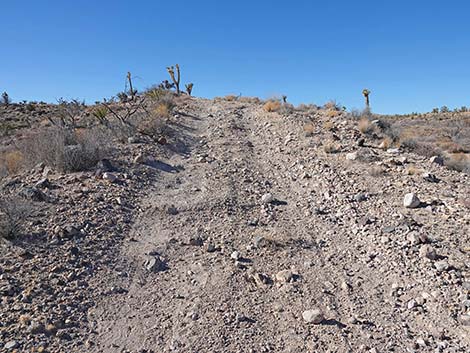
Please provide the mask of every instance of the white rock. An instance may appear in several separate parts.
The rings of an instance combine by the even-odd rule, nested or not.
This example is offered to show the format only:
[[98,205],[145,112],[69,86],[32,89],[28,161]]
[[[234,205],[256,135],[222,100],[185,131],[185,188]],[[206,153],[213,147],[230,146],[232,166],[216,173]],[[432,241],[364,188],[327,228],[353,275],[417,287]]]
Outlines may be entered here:
[[358,156],[357,152],[353,152],[351,153],[347,153],[345,157],[347,161],[348,160],[355,160],[359,157]]
[[322,322],[324,320],[324,316],[320,309],[316,308],[302,312],[302,316],[305,322],[310,323],[318,324]]
[[437,259],[437,255],[434,248],[430,245],[423,245],[420,249],[419,253],[421,258],[426,258],[431,260],[435,260]]
[[103,179],[108,181],[112,183],[113,183],[117,180],[117,176],[114,174],[107,172],[105,172],[102,177]]
[[444,161],[442,157],[438,156],[433,156],[430,158],[430,162],[433,163],[440,165],[443,165],[444,163]]
[[285,283],[289,282],[293,279],[294,275],[292,271],[290,270],[284,270],[279,272],[275,275],[276,281],[277,281],[281,283]]
[[271,193],[267,193],[263,195],[261,199],[262,203],[266,204],[270,203],[274,201],[274,198],[272,194]]
[[409,208],[418,208],[421,203],[421,202],[418,197],[415,193],[409,193],[405,195],[403,202],[404,207]]
[[239,260],[241,257],[240,253],[238,251],[234,251],[233,253],[232,251],[231,258],[234,260]]

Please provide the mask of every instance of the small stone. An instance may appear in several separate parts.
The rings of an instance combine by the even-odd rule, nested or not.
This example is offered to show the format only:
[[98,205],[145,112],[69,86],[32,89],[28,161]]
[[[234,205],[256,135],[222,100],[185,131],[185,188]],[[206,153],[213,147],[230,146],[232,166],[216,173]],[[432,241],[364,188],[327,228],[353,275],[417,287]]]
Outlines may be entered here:
[[302,316],[305,322],[310,323],[319,324],[324,320],[324,316],[321,310],[317,308],[316,308],[302,312]]
[[216,247],[215,246],[213,243],[208,243],[207,246],[206,251],[210,253],[214,252],[216,251]]
[[166,270],[167,267],[164,261],[158,256],[153,256],[155,257],[150,257],[145,261],[144,265],[146,269],[150,272],[158,272]]
[[447,261],[443,260],[441,261],[436,261],[434,264],[434,266],[439,273],[442,272],[447,271],[450,267],[449,263]]
[[427,342],[423,339],[422,338],[419,338],[416,340],[416,344],[421,347],[425,347],[427,346]]
[[350,152],[352,153],[347,153],[345,157],[347,161],[348,160],[355,160],[359,157],[358,156],[357,152]]
[[418,197],[415,193],[409,193],[405,195],[403,202],[404,207],[409,208],[416,208],[420,206],[421,202]]
[[105,172],[102,177],[105,180],[111,183],[113,183],[117,181],[117,176],[114,174],[109,172]]
[[265,204],[268,204],[274,201],[274,198],[272,194],[271,193],[267,193],[263,195],[261,199],[261,202]]
[[422,174],[423,179],[429,182],[436,183],[437,183],[441,180],[438,178],[433,174],[426,172]]
[[230,255],[231,259],[232,259],[236,261],[238,261],[241,257],[240,253],[238,251],[234,251],[233,253],[232,251],[231,257]]
[[12,341],[7,342],[4,346],[5,349],[9,349],[8,350],[17,348],[19,345],[17,341],[12,340]]
[[459,318],[460,323],[464,326],[470,326],[470,314],[464,314],[466,315],[461,315]]
[[410,310],[416,307],[417,304],[415,300],[413,299],[411,300],[407,303],[407,308]]
[[144,154],[142,153],[140,153],[135,157],[133,162],[136,164],[143,164],[146,160],[146,158]]
[[437,255],[435,249],[430,245],[423,245],[420,249],[419,254],[421,258],[426,258],[431,260],[435,260],[437,259]]
[[168,143],[166,138],[162,136],[158,138],[157,143],[161,145],[166,145]]
[[414,232],[410,232],[407,236],[407,241],[412,245],[417,245],[421,243],[421,241],[418,235]]
[[40,180],[35,184],[36,189],[37,188],[42,189],[49,188],[51,185],[48,179],[46,178],[44,178]]
[[173,205],[170,205],[167,209],[167,214],[172,215],[177,215],[179,212],[177,208]]
[[364,146],[365,140],[364,138],[360,138],[356,141],[356,145],[360,147]]
[[444,163],[444,159],[442,157],[438,156],[433,156],[430,158],[430,162],[438,165],[443,165]]
[[202,246],[203,244],[203,239],[199,236],[195,236],[197,237],[191,237],[189,240],[189,245],[196,246]]
[[132,136],[130,137],[128,137],[128,143],[131,144],[136,144],[140,142],[138,138],[139,137]]
[[283,270],[276,273],[275,278],[277,282],[283,283],[287,283],[293,280],[294,276],[293,272],[290,270]]

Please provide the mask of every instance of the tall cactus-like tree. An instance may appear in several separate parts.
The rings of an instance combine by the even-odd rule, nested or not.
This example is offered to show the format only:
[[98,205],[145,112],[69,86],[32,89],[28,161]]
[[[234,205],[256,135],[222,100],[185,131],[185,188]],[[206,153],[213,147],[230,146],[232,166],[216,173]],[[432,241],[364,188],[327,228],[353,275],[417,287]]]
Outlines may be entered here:
[[[167,67],[167,70],[174,84],[175,84],[177,96],[178,95],[180,94],[180,87],[179,89],[180,81],[180,69],[178,64],[176,64],[174,68],[173,66]],[[176,69],[176,77],[175,74],[175,67]]]
[[134,98],[135,93],[136,93],[133,88],[132,81],[131,72],[128,72],[127,74],[127,78],[129,85],[129,92],[131,100],[135,99]]
[[194,84],[193,83],[189,83],[185,85],[186,89],[186,91],[190,97],[191,95]]
[[362,92],[362,93],[365,98],[366,108],[370,108],[370,103],[369,96],[371,92],[367,89],[364,89]]

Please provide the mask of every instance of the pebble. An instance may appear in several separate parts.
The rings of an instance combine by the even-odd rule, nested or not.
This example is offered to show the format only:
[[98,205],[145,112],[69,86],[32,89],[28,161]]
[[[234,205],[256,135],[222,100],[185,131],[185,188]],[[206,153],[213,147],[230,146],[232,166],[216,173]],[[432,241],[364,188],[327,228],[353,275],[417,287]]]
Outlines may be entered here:
[[113,183],[117,181],[117,176],[114,174],[109,172],[105,172],[102,177],[103,179],[109,181],[107,182]]
[[438,272],[442,272],[447,271],[450,267],[449,263],[447,261],[443,260],[441,261],[436,261],[434,264],[434,266]]
[[403,200],[403,206],[407,208],[416,208],[420,206],[421,202],[418,197],[415,193],[410,193],[406,194]]
[[234,251],[233,253],[232,251],[231,257],[230,255],[231,259],[232,259],[236,261],[240,259],[241,257],[240,253],[238,251]]
[[291,281],[294,277],[294,275],[292,271],[290,270],[283,270],[276,273],[275,278],[277,282],[283,283],[287,283]]
[[274,198],[272,194],[271,193],[267,193],[262,196],[261,201],[264,204],[268,204],[273,202],[274,200]]
[[8,350],[17,348],[19,345],[17,341],[12,340],[12,341],[7,342],[4,346],[5,349],[9,349]]
[[324,320],[324,316],[321,310],[317,308],[316,308],[302,312],[302,316],[305,322],[310,323],[319,324]]
[[437,255],[435,249],[430,245],[422,245],[419,251],[420,258],[426,258],[431,260],[435,260],[437,259]]

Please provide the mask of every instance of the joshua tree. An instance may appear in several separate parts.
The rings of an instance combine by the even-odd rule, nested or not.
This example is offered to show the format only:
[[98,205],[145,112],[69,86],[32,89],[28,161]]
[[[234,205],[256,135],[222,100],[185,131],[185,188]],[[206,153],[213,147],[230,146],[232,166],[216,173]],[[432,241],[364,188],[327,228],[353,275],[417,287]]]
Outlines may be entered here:
[[365,98],[366,103],[366,107],[369,108],[370,106],[369,96],[371,92],[367,89],[364,89],[362,92],[362,93]]
[[1,103],[5,105],[6,106],[8,106],[10,104],[11,100],[7,92],[3,92],[1,96]]
[[127,74],[127,78],[129,85],[129,94],[132,101],[136,92],[137,91],[134,91],[132,83],[131,72],[128,72]]
[[[180,94],[180,90],[179,86],[180,82],[180,69],[178,64],[177,63],[174,68],[173,66],[167,67],[167,70],[174,84],[175,84],[177,96],[178,95]],[[175,78],[175,68],[176,66],[176,74],[177,74]]]
[[287,103],[287,96],[286,95],[282,95],[282,99],[283,103]]
[[190,97],[191,95],[191,93],[194,85],[192,84],[194,83],[189,83],[185,85],[186,89],[187,92]]

